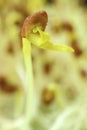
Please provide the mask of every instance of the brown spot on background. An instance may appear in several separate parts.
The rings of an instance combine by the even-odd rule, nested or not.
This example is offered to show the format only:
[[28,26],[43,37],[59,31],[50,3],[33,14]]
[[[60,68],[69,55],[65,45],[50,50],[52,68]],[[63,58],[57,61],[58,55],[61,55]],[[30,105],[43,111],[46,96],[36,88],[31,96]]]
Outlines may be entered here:
[[7,52],[10,54],[14,54],[14,49],[12,45],[11,43],[7,49]]
[[47,88],[45,88],[42,93],[42,102],[47,105],[50,105],[54,100],[55,96],[54,91],[50,90]]
[[45,63],[43,69],[44,69],[44,73],[47,74],[49,74],[52,68],[52,67],[51,63]]
[[77,57],[79,57],[83,52],[79,46],[78,42],[75,40],[73,40],[71,44],[71,46],[75,51],[73,54]]
[[8,83],[4,77],[0,77],[0,88],[1,92],[3,92],[9,94],[16,92],[18,88],[16,87],[18,86],[13,85]]
[[87,76],[87,71],[82,69],[80,72],[81,76],[84,78],[86,78]]
[[73,31],[73,27],[70,23],[66,22],[65,22],[61,24],[62,29],[67,31],[72,32]]

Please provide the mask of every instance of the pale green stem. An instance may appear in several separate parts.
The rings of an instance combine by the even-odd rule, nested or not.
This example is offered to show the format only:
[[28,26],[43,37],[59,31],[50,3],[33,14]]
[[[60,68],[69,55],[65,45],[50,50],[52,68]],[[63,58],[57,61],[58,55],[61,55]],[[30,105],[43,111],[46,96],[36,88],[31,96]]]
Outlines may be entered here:
[[22,38],[23,48],[24,61],[25,65],[26,73],[26,87],[25,85],[26,89],[25,87],[26,91],[25,89],[26,93],[26,96],[25,94],[26,99],[25,108],[25,120],[23,128],[23,130],[28,130],[29,128],[28,129],[29,125],[28,127],[29,123],[30,119],[31,121],[34,105],[34,85],[33,74],[32,67],[31,52],[31,45],[29,41],[30,40],[25,39],[27,38]]

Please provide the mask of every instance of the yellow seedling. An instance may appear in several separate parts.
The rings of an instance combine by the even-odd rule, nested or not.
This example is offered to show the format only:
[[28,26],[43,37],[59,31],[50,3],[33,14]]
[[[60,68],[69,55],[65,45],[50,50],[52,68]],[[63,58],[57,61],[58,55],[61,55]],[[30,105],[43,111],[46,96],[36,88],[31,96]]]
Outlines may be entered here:
[[[64,51],[74,52],[72,51],[74,50],[70,47],[64,45],[58,44],[54,45],[50,40],[50,35],[45,32],[44,31],[48,21],[48,17],[46,12],[44,11],[39,11],[41,12],[37,12],[32,15],[27,17],[24,22],[21,33],[22,37],[23,51],[25,65],[27,76],[27,82],[26,80],[27,86],[27,90],[28,94],[26,94],[27,99],[26,104],[26,111],[25,115],[26,121],[26,126],[28,126],[29,119],[31,118],[33,111],[35,98],[33,80],[32,66],[31,57],[31,43],[37,46],[37,47],[49,50]],[[28,128],[26,127],[25,129],[27,130]]]
[[70,51],[68,52],[73,52],[73,49],[72,48],[62,44],[55,44],[50,41],[50,37],[48,33],[44,32],[44,30],[46,26],[48,19],[47,13],[44,11],[40,12],[38,12],[32,15],[33,16],[28,16],[25,20],[22,30],[22,36],[23,38],[27,38],[30,42],[37,46],[37,47],[49,50],[68,51],[66,52]]

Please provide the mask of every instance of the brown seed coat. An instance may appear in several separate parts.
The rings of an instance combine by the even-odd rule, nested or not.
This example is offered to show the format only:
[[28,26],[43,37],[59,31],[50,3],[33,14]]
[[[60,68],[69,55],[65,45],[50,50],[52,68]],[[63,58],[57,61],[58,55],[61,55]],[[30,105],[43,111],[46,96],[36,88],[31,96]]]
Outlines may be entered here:
[[28,32],[30,32],[34,25],[39,24],[41,24],[42,28],[43,32],[44,31],[48,21],[48,17],[46,12],[44,11],[41,11],[37,12],[33,14],[32,15],[27,17],[24,22],[22,29],[21,34],[22,37],[26,37]]

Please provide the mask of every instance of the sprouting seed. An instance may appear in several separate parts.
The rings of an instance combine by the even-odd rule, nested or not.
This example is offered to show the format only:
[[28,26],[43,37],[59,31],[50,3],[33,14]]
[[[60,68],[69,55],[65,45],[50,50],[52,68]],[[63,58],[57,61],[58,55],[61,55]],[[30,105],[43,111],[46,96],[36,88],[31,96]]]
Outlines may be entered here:
[[26,95],[27,100],[26,98],[25,115],[25,121],[23,129],[26,130],[28,129],[28,124],[32,117],[32,113],[34,113],[35,103],[35,98],[36,98],[35,96],[34,81],[32,67],[31,50],[31,43],[35,45],[40,48],[48,50],[65,51],[73,52],[73,49],[72,48],[65,45],[58,44],[54,45],[50,40],[50,35],[48,33],[44,32],[46,26],[48,21],[48,16],[46,12],[47,11],[40,11],[38,12],[37,12],[32,15],[27,17],[24,22],[21,32],[22,40],[22,44],[23,44],[22,46],[24,59],[26,71],[26,84],[27,90],[26,88],[27,92],[26,90],[27,94]]
[[50,41],[50,35],[47,33],[43,31],[45,30],[48,20],[48,16],[46,12],[44,11],[41,11],[37,12],[32,15],[27,17],[24,22],[22,29],[21,36],[22,34],[22,38],[26,38],[27,39],[32,43],[38,47],[44,49],[51,50],[62,51],[71,52],[75,51],[70,47],[62,44],[55,44]]

